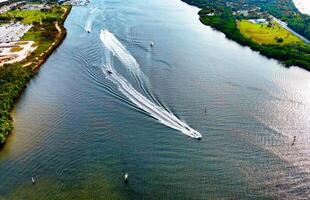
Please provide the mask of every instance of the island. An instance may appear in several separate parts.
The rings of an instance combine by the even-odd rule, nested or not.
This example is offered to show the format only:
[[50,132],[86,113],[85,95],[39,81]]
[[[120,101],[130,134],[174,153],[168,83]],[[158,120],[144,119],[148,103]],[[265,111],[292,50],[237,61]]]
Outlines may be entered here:
[[310,16],[300,13],[295,6],[292,0],[183,0],[184,2],[202,8],[199,12],[200,20],[202,23],[224,33],[227,38],[235,41],[244,46],[247,46],[265,56],[269,58],[273,58],[278,60],[284,65],[288,67],[293,66],[298,66],[310,71],[310,47],[309,43],[310,37]]
[[12,118],[10,114],[15,102],[26,87],[29,81],[38,71],[40,67],[48,57],[58,46],[62,42],[66,35],[66,30],[64,27],[64,22],[71,9],[70,5],[49,4],[29,3],[24,1],[16,2],[8,2],[6,5],[2,5],[0,9],[0,148],[5,143],[9,134],[13,130]]

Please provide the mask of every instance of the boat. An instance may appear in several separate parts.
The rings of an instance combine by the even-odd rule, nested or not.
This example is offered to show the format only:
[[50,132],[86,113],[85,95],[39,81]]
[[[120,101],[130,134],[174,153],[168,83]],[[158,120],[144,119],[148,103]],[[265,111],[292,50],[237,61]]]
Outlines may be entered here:
[[124,181],[127,185],[128,181],[128,174],[127,172],[124,176]]

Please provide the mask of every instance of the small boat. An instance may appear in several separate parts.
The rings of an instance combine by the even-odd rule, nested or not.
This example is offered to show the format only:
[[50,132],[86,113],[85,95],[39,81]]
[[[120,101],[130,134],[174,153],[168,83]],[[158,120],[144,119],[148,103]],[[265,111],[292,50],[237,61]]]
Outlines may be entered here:
[[107,72],[109,75],[112,74],[112,71],[108,70],[107,71]]
[[150,42],[150,47],[153,47],[154,45],[154,43],[152,42]]
[[127,185],[128,181],[128,174],[127,172],[124,176],[124,181]]
[[35,184],[35,181],[33,177],[32,178],[32,183]]

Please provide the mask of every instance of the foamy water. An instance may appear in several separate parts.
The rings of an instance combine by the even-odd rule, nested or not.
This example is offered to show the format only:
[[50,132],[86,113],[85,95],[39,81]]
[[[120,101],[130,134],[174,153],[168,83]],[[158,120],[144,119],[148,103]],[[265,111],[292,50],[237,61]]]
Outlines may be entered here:
[[92,24],[91,20],[88,20],[85,25],[84,30],[87,32],[91,32],[92,28]]
[[92,31],[92,26],[94,19],[95,16],[93,14],[97,11],[97,7],[91,7],[89,10],[89,15],[86,21],[84,28],[85,31],[89,33]]
[[147,112],[151,116],[156,119],[161,123],[169,127],[177,130],[193,138],[201,139],[201,134],[197,131],[192,128],[187,124],[183,121],[178,118],[172,113],[166,110],[165,108],[154,103],[139,92],[122,76],[116,71],[113,65],[111,54],[120,60],[126,68],[133,72],[141,82],[142,81],[140,75],[143,74],[141,70],[139,65],[136,60],[114,35],[107,30],[102,30],[100,36],[101,41],[106,49],[105,53],[106,57],[106,64],[101,68],[106,77],[115,84],[117,85],[119,91],[123,94],[133,103],[141,109]]

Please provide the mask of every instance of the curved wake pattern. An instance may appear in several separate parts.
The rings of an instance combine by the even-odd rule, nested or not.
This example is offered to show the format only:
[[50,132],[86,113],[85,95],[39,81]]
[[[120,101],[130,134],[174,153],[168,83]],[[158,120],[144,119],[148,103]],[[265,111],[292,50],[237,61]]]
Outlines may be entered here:
[[126,66],[129,71],[134,75],[134,77],[137,81],[141,81],[141,77],[146,80],[146,77],[140,69],[140,67],[136,60],[114,35],[107,30],[102,30],[101,33],[100,38],[107,50],[110,52],[120,60],[124,66]]
[[164,107],[149,91],[145,89],[145,84],[150,85],[147,77],[140,69],[140,67],[137,61],[115,36],[115,35],[106,30],[105,30],[101,32],[100,38],[101,40],[109,52],[110,52],[119,59],[124,66],[128,69],[131,74],[133,78],[138,84],[139,87],[155,102],[159,105]]
[[123,64],[126,67],[140,79],[140,76],[143,75],[136,60],[117,39],[114,35],[107,30],[101,30],[100,38],[103,44],[106,49],[105,53],[106,57],[106,65],[101,68],[103,72],[108,79],[117,85],[119,91],[129,99],[133,103],[138,107],[146,112],[151,116],[156,119],[163,124],[171,128],[178,130],[187,135],[193,138],[199,139],[201,138],[201,134],[182,121],[169,111],[162,106],[154,103],[139,92],[121,75],[114,69],[112,62],[111,54],[119,59]]

